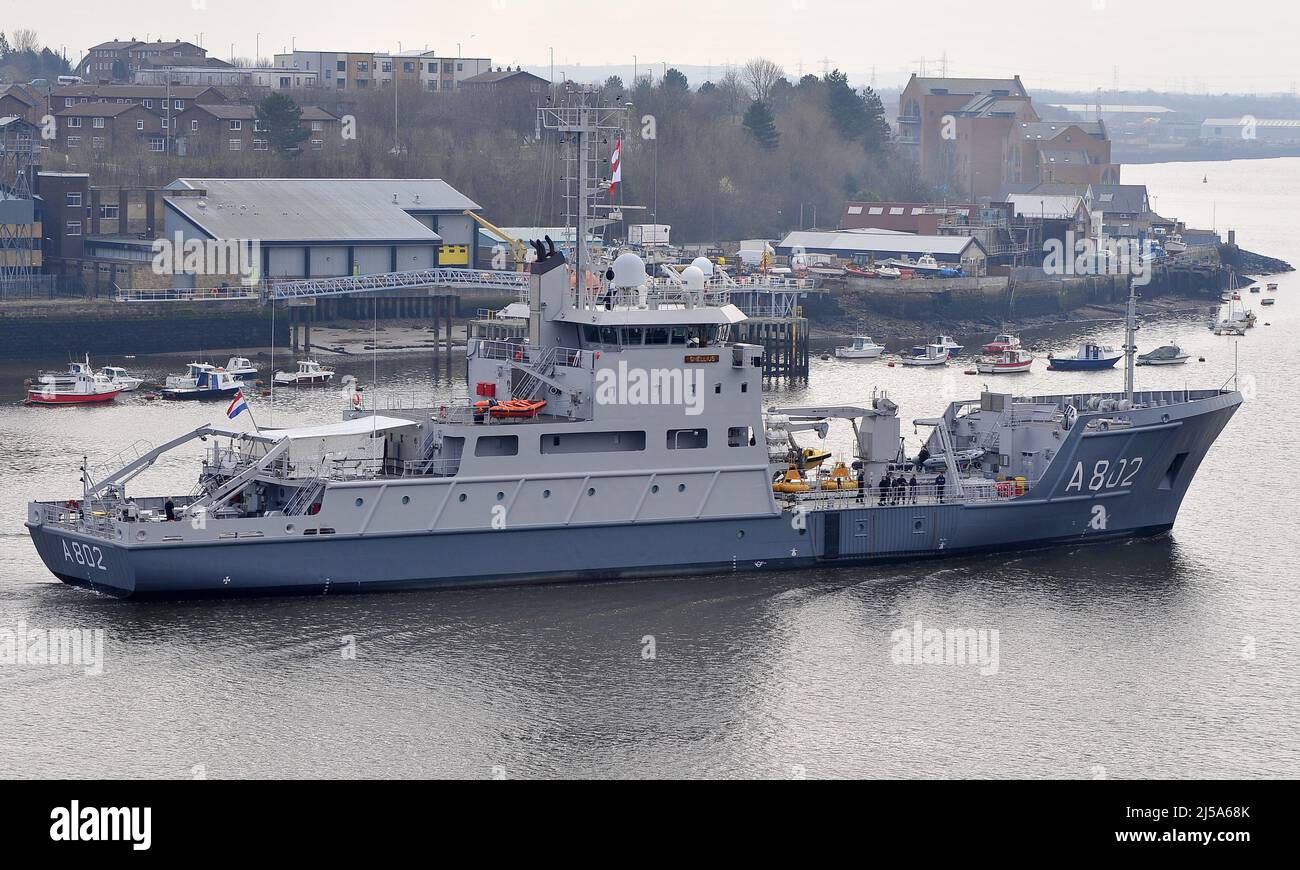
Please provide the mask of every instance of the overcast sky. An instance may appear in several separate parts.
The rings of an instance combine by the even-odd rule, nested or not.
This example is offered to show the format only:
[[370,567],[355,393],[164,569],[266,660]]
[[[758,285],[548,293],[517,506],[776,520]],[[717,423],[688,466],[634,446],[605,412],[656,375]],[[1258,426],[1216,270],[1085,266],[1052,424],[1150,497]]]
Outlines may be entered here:
[[368,3],[317,0],[68,0],[58,3],[0,0],[0,28],[34,27],[44,42],[66,50],[73,63],[90,45],[110,38],[199,39],[214,57],[253,56],[258,31],[262,56],[278,53],[295,41],[299,49],[380,51],[430,47],[450,55],[489,56],[498,65],[548,66],[553,45],[557,69],[581,79],[574,65],[638,64],[661,71],[663,63],[718,68],[761,54],[781,63],[793,79],[800,71],[821,73],[825,63],[848,71],[857,83],[868,84],[873,71],[880,87],[898,86],[924,62],[929,75],[939,74],[945,53],[950,76],[1020,75],[1029,88],[1141,88],[1221,92],[1290,91],[1300,77],[1295,45],[1300,29],[1300,4],[1286,0],[1013,0],[982,2],[963,0],[639,0],[374,0]]

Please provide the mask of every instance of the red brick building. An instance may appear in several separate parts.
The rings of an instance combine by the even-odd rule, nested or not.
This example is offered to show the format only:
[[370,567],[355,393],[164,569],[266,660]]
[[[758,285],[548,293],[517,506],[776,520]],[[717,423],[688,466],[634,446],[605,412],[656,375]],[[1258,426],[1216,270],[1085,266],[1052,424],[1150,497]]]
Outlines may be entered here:
[[166,131],[162,125],[162,118],[138,105],[123,103],[85,103],[58,110],[54,115],[56,127],[54,140],[50,142],[51,147],[65,153],[71,161],[80,163],[87,160],[122,159],[130,155],[144,153],[164,153],[166,149]]

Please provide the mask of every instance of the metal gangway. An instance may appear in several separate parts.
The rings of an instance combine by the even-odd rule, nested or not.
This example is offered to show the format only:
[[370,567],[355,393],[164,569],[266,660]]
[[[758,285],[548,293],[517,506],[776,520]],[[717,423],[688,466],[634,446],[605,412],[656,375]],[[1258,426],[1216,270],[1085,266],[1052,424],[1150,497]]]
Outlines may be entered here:
[[248,285],[241,284],[214,288],[185,287],[162,289],[141,289],[117,288],[115,298],[119,302],[144,302],[256,301],[266,302],[348,295],[384,291],[422,289],[432,287],[460,290],[495,290],[506,294],[515,293],[527,287],[528,273],[447,267],[412,271],[301,279],[272,279]]

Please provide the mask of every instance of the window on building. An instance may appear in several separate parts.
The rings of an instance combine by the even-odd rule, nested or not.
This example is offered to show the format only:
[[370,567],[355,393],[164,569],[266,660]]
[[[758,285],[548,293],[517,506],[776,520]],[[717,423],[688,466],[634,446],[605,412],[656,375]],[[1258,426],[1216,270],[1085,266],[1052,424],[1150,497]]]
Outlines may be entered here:
[[169,119],[163,117],[160,121],[161,128],[165,129],[169,129]]
[[359,89],[367,87],[368,83],[368,79],[356,79],[356,87]]
[[345,89],[345,80],[341,78],[336,80],[336,89]]
[[346,72],[346,61],[340,60],[336,62],[336,70],[342,72]]
[[453,70],[453,64],[450,62],[444,62],[442,65],[442,73],[451,73]]
[[161,136],[150,136],[148,142],[149,151],[157,153],[162,153],[165,148],[165,139]]
[[195,119],[191,121],[191,131],[196,133],[199,129],[199,120]]
[[232,119],[229,123],[229,129],[232,131],[237,131],[242,129],[242,121],[237,119]]
[[92,124],[93,128],[97,129],[101,129],[105,127],[105,119],[101,117],[97,117],[92,120]]
[[260,119],[254,119],[254,132],[264,132],[265,130],[261,123]]
[[268,150],[268,140],[262,139],[253,139],[253,151],[264,151]]
[[136,127],[137,131],[143,131],[145,128],[145,122],[142,120],[137,120]]
[[319,132],[323,131],[323,122],[319,121],[311,121],[311,130],[314,132]]
[[71,236],[79,236],[83,234],[81,230],[82,224],[80,221],[70,221],[66,223],[66,235]]
[[403,63],[403,71],[407,73],[415,73],[415,63],[407,61]]
[[316,151],[323,150],[323,140],[319,139],[311,139],[311,149]]
[[103,149],[105,146],[105,141],[104,137],[92,137],[92,148],[97,149]]
[[463,71],[464,67],[463,63],[458,62],[456,65],[456,70],[459,72]]
[[228,142],[228,150],[233,151],[240,151],[242,148],[242,139],[230,139]]
[[184,100],[173,100],[173,108],[178,111],[183,110],[184,108]]
[[115,205],[101,205],[99,209],[99,215],[101,219],[111,220],[115,220],[119,219],[119,206]]
[[143,105],[145,108],[152,109],[153,107],[153,100],[147,98],[143,100]]
[[369,63],[364,61],[359,61],[356,65],[358,72],[369,72]]
[[80,207],[82,204],[82,194],[78,191],[71,191],[66,193],[66,205],[70,207]]
[[68,124],[66,125],[70,128],[80,128],[82,125],[82,119],[77,117],[73,117],[67,119]]
[[65,97],[64,102],[65,107],[72,107],[75,103],[75,98]]
[[81,136],[68,136],[66,139],[66,146],[70,148],[80,147],[81,142]]

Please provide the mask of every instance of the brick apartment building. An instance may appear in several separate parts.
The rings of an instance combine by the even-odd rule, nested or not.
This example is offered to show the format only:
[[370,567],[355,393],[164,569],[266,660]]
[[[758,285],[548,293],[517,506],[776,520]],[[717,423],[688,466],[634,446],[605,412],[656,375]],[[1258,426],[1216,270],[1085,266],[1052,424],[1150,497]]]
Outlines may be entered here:
[[1019,76],[1009,79],[923,78],[913,75],[900,95],[897,140],[901,148],[917,160],[924,175],[938,187],[942,196],[972,199],[994,196],[1007,183],[1065,182],[1087,184],[1116,184],[1119,179],[1119,167],[1111,162],[1109,138],[1103,123],[1042,122]]
[[117,159],[144,152],[165,153],[167,146],[167,131],[163,124],[165,119],[139,105],[124,103],[84,103],[61,109],[55,112],[55,137],[49,143],[51,147],[67,154],[70,159],[79,161]]
[[[257,119],[255,105],[213,105],[196,103],[178,115],[176,130],[176,153],[180,156],[270,152],[269,138]],[[310,132],[300,148],[306,153],[331,153],[350,144],[340,134],[341,121],[338,117],[319,107],[302,107],[301,123]]]
[[76,68],[76,74],[89,82],[131,82],[135,73],[142,69],[167,66],[230,66],[226,62],[207,57],[207,50],[196,44],[181,40],[145,42],[134,39],[122,40],[113,39],[91,47]]

